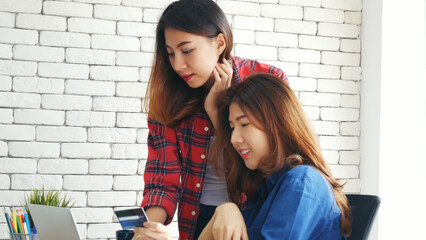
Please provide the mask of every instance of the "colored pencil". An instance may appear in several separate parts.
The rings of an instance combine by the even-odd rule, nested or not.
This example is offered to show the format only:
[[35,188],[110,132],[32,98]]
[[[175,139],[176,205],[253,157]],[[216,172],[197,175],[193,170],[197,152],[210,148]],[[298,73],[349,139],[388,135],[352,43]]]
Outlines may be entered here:
[[19,223],[22,229],[22,233],[26,234],[25,228],[26,228],[24,224],[23,225],[22,217],[23,217],[21,213],[21,210],[18,210],[18,217]]
[[13,207],[12,211],[11,215],[12,213],[12,219],[13,225],[16,230],[17,233],[19,233],[19,231],[17,223],[17,218],[15,208]]
[[25,234],[28,234],[29,233],[27,227],[27,225],[25,219],[24,214],[22,210],[20,210],[21,220],[22,218],[22,223],[24,230]]
[[10,218],[8,213],[7,212],[6,208],[4,208],[4,212],[6,220],[10,233],[13,233],[13,229],[10,222]]
[[10,217],[9,221],[14,233],[15,233],[18,231],[14,228],[12,220]]
[[28,231],[28,233],[31,234],[31,230],[30,223],[27,211],[25,209],[24,214],[25,221]]
[[22,227],[20,223],[21,222],[17,220],[17,231],[18,229],[17,233],[23,233],[23,231]]

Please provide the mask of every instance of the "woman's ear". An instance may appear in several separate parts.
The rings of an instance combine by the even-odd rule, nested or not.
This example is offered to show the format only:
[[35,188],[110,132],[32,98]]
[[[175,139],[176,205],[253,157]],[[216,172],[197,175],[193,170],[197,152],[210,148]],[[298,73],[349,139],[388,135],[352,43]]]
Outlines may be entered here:
[[223,33],[219,33],[216,37],[217,51],[217,55],[220,56],[222,54],[226,47],[226,41],[225,37]]

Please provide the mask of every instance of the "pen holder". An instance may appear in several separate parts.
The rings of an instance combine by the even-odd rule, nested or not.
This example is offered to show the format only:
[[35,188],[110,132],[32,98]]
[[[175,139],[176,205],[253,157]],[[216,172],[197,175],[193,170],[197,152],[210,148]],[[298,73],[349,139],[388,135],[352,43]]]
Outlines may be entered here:
[[40,239],[38,234],[31,234],[15,233],[10,233],[10,239],[13,240],[40,240]]

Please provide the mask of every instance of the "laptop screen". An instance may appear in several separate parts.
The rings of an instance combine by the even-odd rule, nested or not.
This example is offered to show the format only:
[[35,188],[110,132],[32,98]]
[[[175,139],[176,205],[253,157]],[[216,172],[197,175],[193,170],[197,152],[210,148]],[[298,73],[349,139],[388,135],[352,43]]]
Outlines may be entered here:
[[29,204],[29,210],[40,238],[44,240],[81,240],[81,238],[77,228],[77,226],[71,211],[69,208],[65,208],[41,205]]

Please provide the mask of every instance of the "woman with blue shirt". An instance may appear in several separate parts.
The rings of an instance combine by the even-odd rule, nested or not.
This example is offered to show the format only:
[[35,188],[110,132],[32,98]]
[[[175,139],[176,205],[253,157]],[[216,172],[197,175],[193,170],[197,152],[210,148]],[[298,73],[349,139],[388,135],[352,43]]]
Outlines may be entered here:
[[342,236],[351,235],[351,215],[347,199],[341,190],[343,186],[335,179],[322,155],[317,138],[297,98],[288,85],[279,78],[270,74],[260,73],[249,77],[244,81],[226,91],[218,104],[219,126],[216,130],[216,139],[210,151],[214,155],[219,155],[223,152],[225,161],[224,167],[213,163],[217,172],[224,170],[230,195],[232,202],[225,203],[217,207],[214,216],[203,231],[199,239],[292,239],[309,239],[340,240]]

